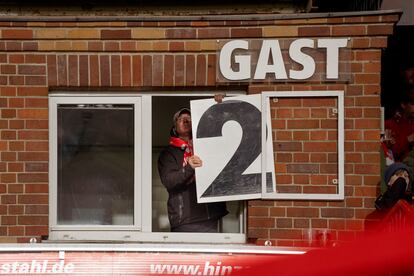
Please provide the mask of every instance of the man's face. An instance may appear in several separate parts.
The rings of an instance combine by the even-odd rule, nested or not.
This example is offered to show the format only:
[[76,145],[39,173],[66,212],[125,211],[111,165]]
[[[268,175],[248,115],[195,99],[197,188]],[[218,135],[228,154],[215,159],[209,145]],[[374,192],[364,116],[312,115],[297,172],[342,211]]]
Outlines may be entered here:
[[414,83],[414,67],[410,67],[410,68],[405,69],[402,73],[403,78],[406,83],[406,84],[413,85]]
[[414,103],[409,102],[407,103],[401,104],[401,106],[404,112],[404,117],[413,119],[414,117]]
[[179,137],[180,136],[190,136],[191,134],[192,129],[191,126],[191,118],[190,114],[188,114],[184,113],[179,116],[176,122],[176,131]]

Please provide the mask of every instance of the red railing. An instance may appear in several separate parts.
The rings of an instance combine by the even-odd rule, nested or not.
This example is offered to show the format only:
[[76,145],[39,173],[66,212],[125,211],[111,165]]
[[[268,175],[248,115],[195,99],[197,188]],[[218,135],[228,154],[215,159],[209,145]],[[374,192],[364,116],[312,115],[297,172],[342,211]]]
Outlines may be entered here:
[[378,225],[377,230],[383,232],[397,232],[405,230],[414,227],[414,209],[407,201],[403,200],[399,200],[393,207],[384,217]]

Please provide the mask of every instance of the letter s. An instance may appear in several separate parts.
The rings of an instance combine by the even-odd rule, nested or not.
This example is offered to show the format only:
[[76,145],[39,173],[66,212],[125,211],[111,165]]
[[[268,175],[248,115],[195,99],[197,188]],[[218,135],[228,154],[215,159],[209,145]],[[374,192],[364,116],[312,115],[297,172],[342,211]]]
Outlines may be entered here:
[[1,268],[1,272],[2,274],[6,274],[10,273],[10,264],[8,263],[4,263],[6,264],[2,264]]

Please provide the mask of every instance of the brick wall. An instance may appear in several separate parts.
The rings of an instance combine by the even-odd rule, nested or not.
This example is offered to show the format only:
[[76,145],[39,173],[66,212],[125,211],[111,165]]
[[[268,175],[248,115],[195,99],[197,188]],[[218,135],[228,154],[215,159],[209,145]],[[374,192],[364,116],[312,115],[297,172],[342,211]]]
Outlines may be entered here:
[[[250,84],[247,88],[247,93],[259,93],[266,90],[345,90],[345,148],[346,198],[344,202],[309,201],[249,201],[248,237],[260,245],[267,239],[278,245],[300,245],[305,228],[330,229],[335,239],[341,240],[355,235],[355,230],[362,230],[365,216],[373,210],[373,202],[377,192],[380,174],[379,155],[381,49],[387,46],[387,36],[392,34],[394,24],[400,17],[396,13],[358,16],[300,19],[248,20],[232,21],[208,19],[204,20],[160,21],[81,21],[4,20],[0,22],[0,153],[0,241],[24,242],[30,237],[48,235],[48,94],[50,90],[65,90],[78,91],[93,90],[108,91],[174,90],[225,87],[224,83],[216,83],[216,51],[220,48],[217,40],[224,39],[350,37],[352,79],[349,83],[313,82]],[[246,84],[240,84],[240,89],[246,89]],[[293,175],[288,181],[297,181]],[[292,155],[283,158],[296,158]],[[231,83],[233,88],[239,84]]]

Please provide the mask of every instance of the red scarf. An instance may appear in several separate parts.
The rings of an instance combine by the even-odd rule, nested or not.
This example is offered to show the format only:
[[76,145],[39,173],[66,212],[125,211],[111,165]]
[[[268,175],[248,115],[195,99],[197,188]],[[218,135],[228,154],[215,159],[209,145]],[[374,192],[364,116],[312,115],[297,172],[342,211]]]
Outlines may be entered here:
[[177,147],[184,151],[183,166],[183,167],[187,165],[188,161],[188,158],[192,156],[193,154],[193,149],[192,140],[189,140],[188,142],[176,137],[170,137],[170,139],[169,144],[175,147]]

